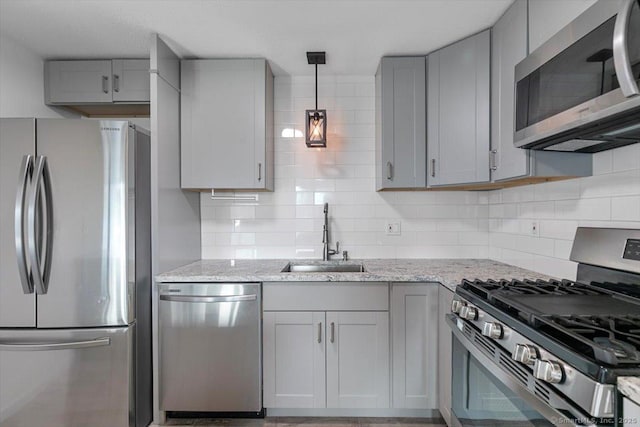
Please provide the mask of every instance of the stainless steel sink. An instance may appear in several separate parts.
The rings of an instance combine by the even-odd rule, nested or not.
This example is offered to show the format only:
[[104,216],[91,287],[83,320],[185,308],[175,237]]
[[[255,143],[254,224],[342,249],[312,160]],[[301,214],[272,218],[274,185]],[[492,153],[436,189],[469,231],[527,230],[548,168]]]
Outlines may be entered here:
[[359,263],[331,262],[318,262],[314,263],[289,263],[283,268],[282,272],[313,273],[345,273],[349,272],[351,273],[356,272],[360,273],[365,271],[363,264]]

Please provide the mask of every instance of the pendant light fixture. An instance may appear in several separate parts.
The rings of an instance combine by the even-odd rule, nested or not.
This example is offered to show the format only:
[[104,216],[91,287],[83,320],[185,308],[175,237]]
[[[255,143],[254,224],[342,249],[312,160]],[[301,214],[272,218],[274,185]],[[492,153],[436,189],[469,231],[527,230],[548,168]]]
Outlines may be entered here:
[[306,110],[305,115],[305,139],[307,147],[326,147],[326,110],[318,110],[318,64],[326,64],[325,52],[306,52],[308,64],[315,65],[315,110]]

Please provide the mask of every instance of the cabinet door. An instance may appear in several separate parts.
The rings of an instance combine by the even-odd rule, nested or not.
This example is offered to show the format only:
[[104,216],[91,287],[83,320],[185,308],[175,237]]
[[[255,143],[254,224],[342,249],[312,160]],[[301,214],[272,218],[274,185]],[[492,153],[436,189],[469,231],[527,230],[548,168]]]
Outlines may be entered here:
[[391,296],[391,320],[392,342],[392,404],[393,408],[430,409],[437,408],[437,348],[436,344],[438,337],[438,284],[413,284],[407,285],[393,284]]
[[428,179],[429,185],[443,185],[485,182],[489,181],[490,97],[490,29],[429,55],[428,62],[428,152],[430,161]]
[[327,312],[327,408],[389,408],[389,355],[388,312]]
[[206,188],[225,189],[265,189],[265,107],[266,61],[262,59],[225,59],[221,60],[189,60],[181,62],[181,131],[182,135],[181,164],[182,188],[202,189]]
[[451,380],[452,366],[451,362],[452,354],[452,333],[445,321],[445,315],[450,312],[450,309],[454,293],[443,286],[439,286],[438,330],[438,385],[439,407],[441,413],[447,424],[451,426],[451,407],[452,403],[451,398],[452,394],[451,385]]
[[598,0],[535,0],[529,2],[529,51],[532,52],[539,47],[593,4]]
[[491,103],[492,108],[491,123],[491,145],[494,158],[491,173],[492,181],[498,181],[528,175],[529,171],[529,150],[514,147],[514,110],[515,100],[514,93],[515,81],[514,72],[516,64],[525,58],[527,54],[527,0],[517,0],[498,21],[493,28],[492,37],[492,70]]
[[112,70],[111,65],[111,60],[91,60],[89,61],[50,61],[46,63],[45,74],[45,82],[46,104],[94,103],[112,102],[111,81]]
[[268,408],[326,408],[325,394],[325,312],[264,312],[263,321],[263,370],[264,406]]
[[377,104],[377,171],[377,189],[426,187],[426,104],[425,57],[384,57],[381,62],[376,78]]
[[149,102],[150,98],[150,85],[149,60],[143,59],[129,59],[123,60],[112,60],[113,82],[112,81],[113,101],[120,102]]

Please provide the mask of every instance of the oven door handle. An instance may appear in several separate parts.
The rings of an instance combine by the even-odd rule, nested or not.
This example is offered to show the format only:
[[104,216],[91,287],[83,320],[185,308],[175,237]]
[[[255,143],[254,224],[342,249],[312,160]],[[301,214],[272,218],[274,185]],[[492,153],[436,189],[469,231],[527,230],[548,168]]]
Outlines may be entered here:
[[549,420],[553,420],[555,425],[582,427],[596,427],[596,424],[577,424],[558,410],[566,410],[575,416],[575,418],[582,420],[588,420],[592,418],[577,408],[571,405],[564,400],[554,399],[553,401],[554,407],[550,406],[534,396],[528,389],[516,380],[504,370],[491,358],[477,348],[465,335],[461,330],[458,322],[465,322],[452,314],[446,314],[446,322],[452,331],[454,335],[470,354],[474,357],[494,375],[499,380],[507,387],[514,392],[535,410]]

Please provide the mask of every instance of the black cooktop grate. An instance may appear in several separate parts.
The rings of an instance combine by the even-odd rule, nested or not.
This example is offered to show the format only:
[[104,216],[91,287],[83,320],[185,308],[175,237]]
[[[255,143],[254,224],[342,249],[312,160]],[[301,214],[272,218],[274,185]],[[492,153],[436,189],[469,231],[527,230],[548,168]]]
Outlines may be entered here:
[[623,293],[600,286],[596,283],[587,284],[565,280],[487,280],[463,280],[462,288],[511,316],[524,321],[547,336],[578,353],[596,361],[614,366],[627,366],[636,367],[640,365],[640,300]]

